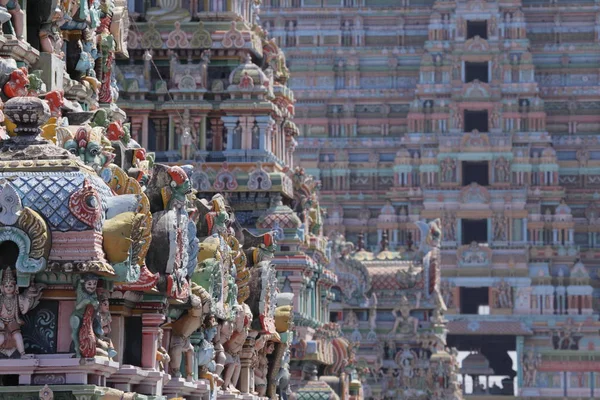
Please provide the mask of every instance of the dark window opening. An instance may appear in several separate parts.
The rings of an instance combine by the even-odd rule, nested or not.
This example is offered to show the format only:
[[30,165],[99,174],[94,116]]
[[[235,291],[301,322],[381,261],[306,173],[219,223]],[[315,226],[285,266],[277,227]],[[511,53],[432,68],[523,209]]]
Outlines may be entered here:
[[339,312],[332,311],[331,313],[330,311],[330,322],[337,322],[342,321],[341,313]]
[[471,132],[474,130],[481,132],[488,132],[488,110],[476,111],[464,110],[464,124],[465,132]]
[[462,183],[464,187],[472,183],[476,183],[481,186],[489,186],[489,181],[488,162],[479,162],[464,161],[462,164]]
[[488,243],[488,223],[487,219],[476,220],[472,219],[462,219],[461,225],[462,231],[462,245],[468,245],[474,242],[482,244]]
[[16,266],[17,259],[19,255],[20,251],[18,246],[12,241],[5,241],[0,244],[0,268],[3,269],[7,267],[15,268]]
[[465,62],[465,82],[468,83],[477,80],[484,83],[488,83],[488,62]]
[[0,386],[19,386],[19,375],[17,374],[15,375],[4,375],[0,376]]
[[125,317],[125,345],[123,351],[123,364],[136,365],[141,365],[142,351],[142,317]]
[[483,39],[487,39],[487,21],[467,21],[467,40],[478,36]]
[[489,307],[489,289],[485,287],[472,288],[468,287],[460,287],[460,310],[461,314],[469,314],[474,315],[486,313],[486,307]]

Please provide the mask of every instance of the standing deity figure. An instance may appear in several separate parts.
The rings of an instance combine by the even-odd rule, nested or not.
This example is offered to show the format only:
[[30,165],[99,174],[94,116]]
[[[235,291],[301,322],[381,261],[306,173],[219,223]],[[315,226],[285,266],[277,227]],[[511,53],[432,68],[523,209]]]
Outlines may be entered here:
[[494,225],[493,224],[494,230],[494,240],[501,241],[506,241],[507,239],[506,230],[508,221],[506,217],[500,216],[495,216],[494,221],[493,219]]
[[441,289],[441,295],[445,305],[448,308],[454,307],[453,300],[453,289],[452,285],[449,281],[445,281],[441,283],[440,291]]
[[443,220],[443,237],[448,241],[456,241],[456,217],[454,213],[449,213],[451,214],[447,214]]
[[462,116],[460,108],[458,106],[454,105],[455,106],[451,106],[451,117],[453,124],[454,128],[459,130],[462,129]]
[[32,309],[37,306],[41,293],[42,286],[33,284],[23,293],[19,295],[16,279],[12,269],[7,266],[3,270],[0,285],[0,300],[1,304],[0,311],[0,352],[9,357],[13,354],[15,350],[19,352],[21,358],[27,357],[21,331],[21,327],[24,323],[22,316]]
[[523,369],[523,387],[535,387],[537,379],[537,371],[541,364],[541,354],[536,355],[530,350],[524,355],[522,363]]
[[512,293],[512,286],[505,281],[503,279],[497,286],[497,294],[496,307],[501,308],[513,308]]
[[275,343],[269,340],[264,346],[258,353],[257,355],[254,373],[255,386],[259,396],[263,398],[266,394],[268,378],[268,360],[267,356],[273,353],[275,349]]
[[235,306],[237,311],[234,323],[234,331],[230,338],[224,345],[226,359],[224,363],[225,367],[223,379],[224,381],[223,386],[224,390],[228,390],[233,392],[237,392],[236,386],[240,376],[241,368],[241,364],[240,355],[249,332],[250,323],[252,322],[252,314],[249,307],[244,303]]
[[166,349],[164,348],[163,343],[164,332],[160,327],[157,336],[157,347],[156,358],[159,371],[165,372],[166,366],[170,361],[170,357]]
[[505,158],[501,157],[495,161],[495,172],[496,182],[504,183],[508,181],[510,177],[510,166],[508,161]]
[[454,182],[455,180],[456,163],[455,159],[451,158],[446,158],[442,163],[442,173],[443,181],[446,182]]
[[492,128],[497,129],[495,128],[500,128],[500,115],[498,111],[499,110],[494,109],[490,117],[490,124]]
[[72,340],[76,357],[90,358],[96,356],[97,350],[97,337],[101,337],[103,333],[97,318],[99,303],[96,291],[98,281],[98,277],[92,274],[87,274],[77,281],[76,288],[77,296],[75,306],[70,318],[70,323],[72,331]]
[[117,354],[114,348],[112,341],[109,336],[111,331],[111,326],[112,318],[110,313],[109,304],[108,294],[105,292],[98,296],[99,300],[99,320],[102,332],[101,338],[97,338],[97,348],[101,350],[101,354],[109,357],[110,358],[114,357]]
[[411,387],[412,383],[415,373],[415,352],[411,351],[409,345],[404,345],[402,351],[396,357],[396,362],[400,367],[402,371],[401,375],[402,381],[402,385],[405,387]]
[[190,113],[189,109],[185,109],[182,119],[181,138],[180,137],[181,148],[181,152],[182,160],[190,160],[192,153],[192,148],[194,137],[192,130],[190,118]]
[[176,321],[171,324],[171,331],[172,333],[169,351],[170,355],[170,369],[173,375],[177,377],[181,377],[181,366],[182,360],[185,354],[185,358],[186,380],[193,381],[194,349],[190,341],[191,335],[202,326],[203,317],[209,313],[212,300],[207,291],[197,285],[192,288],[193,293],[190,299],[192,307],[182,316]]
[[224,345],[227,341],[229,341],[233,333],[233,323],[230,321],[223,321],[217,331],[217,333],[214,339],[215,359],[216,365],[215,369],[215,373],[220,376],[224,369],[227,361],[227,357],[225,352]]

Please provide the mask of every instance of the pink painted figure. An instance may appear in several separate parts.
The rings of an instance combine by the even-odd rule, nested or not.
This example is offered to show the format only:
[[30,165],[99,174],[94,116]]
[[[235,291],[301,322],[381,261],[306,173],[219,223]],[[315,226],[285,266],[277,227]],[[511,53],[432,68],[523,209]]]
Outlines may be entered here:
[[23,315],[36,306],[42,293],[41,291],[42,287],[34,284],[29,287],[23,294],[19,294],[16,279],[13,271],[10,267],[6,266],[2,273],[2,278],[0,282],[0,289],[1,293],[0,298],[0,351],[8,356],[12,355],[15,350],[20,354],[21,358],[26,357],[23,337],[21,331],[21,326],[24,325]]

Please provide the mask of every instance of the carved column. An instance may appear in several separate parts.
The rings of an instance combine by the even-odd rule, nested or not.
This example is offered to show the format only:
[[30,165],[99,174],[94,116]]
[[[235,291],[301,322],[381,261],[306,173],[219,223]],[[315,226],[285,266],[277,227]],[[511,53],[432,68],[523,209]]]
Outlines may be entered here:
[[148,133],[149,121],[148,114],[146,114],[142,117],[141,132],[141,146],[146,149],[150,148],[149,147],[148,140]]
[[523,387],[523,370],[522,365],[523,365],[521,361],[523,356],[524,356],[524,337],[522,336],[517,336],[516,341],[516,348],[518,368],[517,369],[517,377],[518,387],[521,388]]
[[165,317],[163,314],[155,313],[149,314],[142,314],[142,350],[143,348],[141,363],[142,368],[153,369],[158,369],[156,355],[158,349],[157,338],[158,338],[159,326],[165,321]]
[[242,394],[246,394],[254,392],[254,382],[253,359],[255,351],[254,349],[255,345],[256,337],[259,333],[256,331],[250,331],[244,345],[240,355],[241,371],[238,383],[238,388]]
[[[239,119],[237,116],[224,116],[221,118],[227,131],[227,146],[226,150],[234,150],[233,146],[234,142],[233,137],[236,126]],[[241,142],[244,142],[243,137]]]
[[[260,130],[259,143],[259,149],[264,151],[266,148],[266,135],[267,129],[271,127],[272,123],[272,117],[268,116],[255,116],[255,120]],[[274,130],[271,130],[271,134],[276,133]],[[284,156],[279,158],[284,159]]]

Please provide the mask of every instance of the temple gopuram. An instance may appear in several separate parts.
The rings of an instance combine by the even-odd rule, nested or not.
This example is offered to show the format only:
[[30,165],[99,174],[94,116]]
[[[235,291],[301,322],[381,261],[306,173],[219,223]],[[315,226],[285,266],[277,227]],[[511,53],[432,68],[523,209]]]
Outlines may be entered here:
[[[297,163],[322,183],[320,203],[328,211],[323,223],[328,237],[344,236],[355,248],[331,266],[339,281],[333,288],[332,320],[341,323],[345,337],[358,346],[357,363],[376,370],[366,379],[372,399],[405,398],[387,389],[402,390],[405,381],[402,357],[411,358],[413,374],[426,371],[419,343],[395,339],[397,359],[387,338],[399,317],[401,326],[411,318],[417,318],[417,332],[422,335],[434,330],[433,306],[423,293],[419,304],[413,292],[400,304],[406,286],[420,283],[421,267],[405,259],[422,239],[415,221],[441,219],[442,236],[438,261],[441,278],[439,289],[445,308],[446,346],[459,350],[457,376],[465,396],[476,398],[587,399],[600,396],[600,375],[598,218],[600,201],[600,77],[600,9],[597,1],[477,0],[463,1],[399,0],[264,0],[260,22],[284,51],[291,70],[290,87],[294,90],[298,135]],[[431,387],[422,381],[413,376],[411,388]],[[393,303],[378,298],[396,291]],[[371,335],[370,315],[374,315],[376,327]],[[405,318],[401,306],[411,311]]]
[[[343,338],[338,324],[330,323],[329,304],[333,298],[332,288],[338,280],[330,268],[330,249],[323,233],[323,213],[319,201],[320,183],[293,164],[298,129],[293,121],[295,112],[293,92],[288,87],[289,73],[283,52],[260,26],[260,1],[160,1],[153,2],[131,2],[127,49],[129,58],[117,58],[114,74],[120,97],[118,104],[127,114],[133,138],[154,154],[155,162],[184,171],[197,198],[215,201],[226,219],[207,219],[212,231],[219,232],[224,221],[239,235],[240,249],[250,246],[254,250],[245,252],[248,265],[267,263],[273,267],[262,274],[250,267],[249,298],[275,313],[275,335],[259,328],[272,319],[256,319],[247,337],[275,344],[260,351],[263,364],[254,367],[255,392],[261,396],[297,400],[362,398],[361,382],[353,364],[343,365],[351,344]],[[253,342],[247,340],[224,344],[224,350],[234,357],[241,356]],[[241,378],[235,383],[226,377],[224,385],[242,391]],[[201,219],[211,214],[209,209],[197,209]],[[262,294],[260,288],[267,283],[273,291]]]
[[[269,399],[325,395],[329,398],[358,399],[360,384],[352,396],[343,371],[329,380],[348,390],[336,396],[330,384],[317,379],[318,367],[334,364],[333,339],[339,336],[339,327],[328,325],[329,290],[338,280],[325,266],[329,262],[318,205],[318,185],[300,169],[292,169],[290,148],[294,143],[292,94],[273,69],[264,71],[251,59],[267,52],[268,43],[238,20],[238,13],[250,13],[252,7],[231,11],[222,36],[224,47],[214,46],[215,58],[221,52],[223,65],[234,63],[222,102],[203,98],[206,85],[190,91],[189,68],[183,70],[179,91],[156,84],[151,95],[169,94],[161,107],[182,111],[176,122],[184,134],[197,135],[198,108],[185,109],[184,104],[215,109],[220,121],[235,118],[242,132],[214,126],[214,132],[222,135],[212,143],[246,143],[230,158],[211,164],[209,154],[202,161],[182,140],[181,157],[188,162],[176,165],[148,143],[152,124],[140,126],[135,111],[129,116],[125,110],[145,101],[139,90],[134,97],[126,66],[134,71],[136,53],[159,68],[161,53],[173,60],[177,54],[157,49],[155,31],[150,31],[151,45],[138,52],[135,41],[137,29],[159,26],[167,13],[185,28],[185,18],[173,12],[170,1],[145,14],[146,26],[124,1],[0,1],[3,30],[0,43],[0,399],[155,400]],[[178,42],[204,43],[202,21],[190,23],[200,34],[186,38],[179,30]],[[312,363],[304,375],[296,372],[305,358]],[[115,60],[126,60],[128,52],[134,56],[121,69]],[[303,340],[304,356],[291,349]],[[274,261],[287,262],[278,273]],[[123,108],[116,104],[120,94],[124,94]],[[129,81],[128,91],[120,92],[120,86]],[[181,45],[181,53],[194,54]],[[269,51],[282,54],[273,44]],[[215,28],[224,25],[216,17]],[[220,77],[226,67],[217,68]]]

